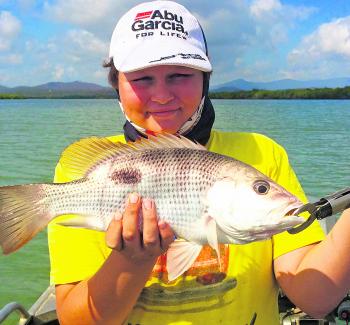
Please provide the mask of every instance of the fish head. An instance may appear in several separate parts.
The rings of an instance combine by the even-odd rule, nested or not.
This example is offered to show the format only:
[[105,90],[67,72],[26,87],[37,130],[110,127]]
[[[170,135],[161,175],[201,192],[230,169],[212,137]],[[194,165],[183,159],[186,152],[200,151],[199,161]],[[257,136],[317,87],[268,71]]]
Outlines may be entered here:
[[225,233],[235,239],[237,239],[231,242],[247,242],[269,238],[273,235],[298,225],[305,221],[303,218],[291,215],[295,210],[303,204],[298,198],[270,179],[257,171],[253,170],[249,172],[238,173],[234,176],[226,176],[216,181],[208,191],[207,194],[208,214],[215,219],[218,227]]

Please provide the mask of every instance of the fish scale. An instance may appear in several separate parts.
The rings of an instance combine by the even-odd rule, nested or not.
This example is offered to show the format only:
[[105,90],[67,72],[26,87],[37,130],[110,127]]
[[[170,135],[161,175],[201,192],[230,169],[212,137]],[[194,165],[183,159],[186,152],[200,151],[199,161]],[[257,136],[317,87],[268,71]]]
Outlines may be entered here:
[[[204,190],[215,178],[215,173],[212,172],[208,173],[207,168],[202,168],[207,164],[210,166],[217,166],[213,160],[203,154],[203,150],[188,150],[173,148],[161,151],[150,150],[139,154],[137,160],[134,156],[134,165],[130,169],[138,170],[142,171],[142,177],[140,183],[130,187],[126,192],[137,191],[144,197],[148,197],[154,199],[157,203],[157,209],[160,219],[164,220],[174,225],[174,230],[181,236],[183,232],[181,229],[187,229],[197,219],[201,217],[201,213],[204,208],[200,198],[204,195]],[[126,167],[118,161],[114,161],[111,171],[115,172]],[[115,198],[120,189],[116,189],[116,193],[111,195]],[[204,172],[205,170],[208,176],[206,178]],[[123,209],[122,203],[118,205]],[[186,155],[187,159],[183,162]]]
[[[214,181],[216,177],[215,169],[220,169],[220,163],[228,163],[222,157],[200,150],[177,148],[170,148],[166,150],[148,150],[144,152],[137,152],[131,157],[119,157],[112,160],[103,161],[100,165],[107,165],[108,173],[104,179],[99,179],[97,183],[94,178],[87,175],[85,179],[69,186],[64,191],[56,186],[46,188],[47,196],[52,203],[52,213],[59,215],[72,213],[91,216],[96,219],[96,228],[103,228],[100,230],[106,230],[115,210],[123,211],[125,207],[125,199],[128,193],[136,191],[142,196],[154,199],[157,203],[157,210],[159,218],[173,225],[174,230],[178,236],[183,237],[190,231],[194,234],[192,227],[201,217],[206,208],[203,204],[203,198],[206,190]],[[141,177],[138,182],[129,184],[122,178],[112,180],[113,176],[122,170],[131,174],[135,171],[140,173]],[[97,172],[100,166],[96,165],[91,173]],[[195,240],[199,241],[203,236],[198,233]]]
[[93,138],[83,139],[68,147],[63,153],[60,160],[61,168],[73,181],[62,184],[34,184],[0,187],[0,244],[5,254],[13,252],[25,244],[52,220],[61,215],[68,214],[72,216],[57,222],[66,226],[86,228],[105,231],[117,210],[124,212],[127,195],[132,192],[138,192],[142,197],[154,199],[159,219],[167,222],[182,241],[176,240],[168,249],[167,266],[170,279],[174,279],[188,269],[200,252],[202,245],[208,244],[214,248],[219,256],[218,244],[243,244],[268,238],[303,222],[304,218],[289,215],[302,204],[297,198],[254,168],[232,158],[211,152],[183,137],[168,135],[160,135],[146,140],[126,144],[114,143],[105,138]]

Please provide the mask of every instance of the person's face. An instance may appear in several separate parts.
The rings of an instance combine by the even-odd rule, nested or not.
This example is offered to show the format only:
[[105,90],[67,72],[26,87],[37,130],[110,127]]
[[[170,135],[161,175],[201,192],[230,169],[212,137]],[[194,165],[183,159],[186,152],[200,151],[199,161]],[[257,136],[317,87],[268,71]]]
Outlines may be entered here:
[[125,113],[130,120],[139,126],[157,133],[176,133],[179,129],[193,114],[198,107],[202,98],[203,82],[203,74],[201,71],[186,67],[180,66],[162,65],[128,73],[119,72],[118,77],[118,85],[120,98]]

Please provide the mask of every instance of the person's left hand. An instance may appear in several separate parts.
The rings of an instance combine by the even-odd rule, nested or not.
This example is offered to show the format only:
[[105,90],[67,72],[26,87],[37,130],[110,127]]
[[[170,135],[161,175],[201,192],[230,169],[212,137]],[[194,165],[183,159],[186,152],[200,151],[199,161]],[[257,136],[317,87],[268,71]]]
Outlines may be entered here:
[[[168,224],[163,221],[158,221],[155,203],[152,199],[142,198],[136,193],[131,193],[127,199],[126,206],[124,213],[117,212],[108,227],[106,235],[106,242],[109,247],[118,251],[132,260],[138,262],[153,259],[165,252],[174,240],[174,233]],[[142,230],[139,229],[140,222],[138,218],[142,217]]]

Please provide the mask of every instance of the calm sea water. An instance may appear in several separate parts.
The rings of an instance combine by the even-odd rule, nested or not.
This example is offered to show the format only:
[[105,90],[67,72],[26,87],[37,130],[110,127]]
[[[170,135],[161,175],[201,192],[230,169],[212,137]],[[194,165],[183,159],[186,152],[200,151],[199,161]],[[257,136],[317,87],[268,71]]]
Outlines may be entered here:
[[[213,101],[216,111],[215,128],[228,131],[234,130],[263,133],[271,137],[284,146],[289,154],[290,160],[307,194],[311,200],[334,192],[350,185],[350,166],[349,162],[350,142],[350,101],[276,100],[272,101],[268,100],[217,100]],[[116,134],[122,131],[123,118],[115,100],[0,100],[0,186],[38,182],[50,182],[53,177],[54,168],[60,153],[68,144],[80,138],[93,135],[103,136]],[[49,264],[46,240],[46,233],[42,232],[39,236],[15,254],[8,256],[0,256],[0,307],[11,301],[19,301],[28,308],[48,285]]]

